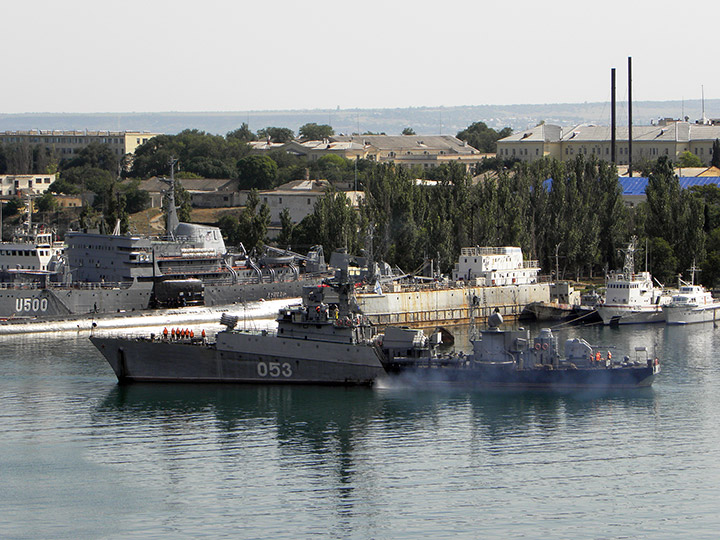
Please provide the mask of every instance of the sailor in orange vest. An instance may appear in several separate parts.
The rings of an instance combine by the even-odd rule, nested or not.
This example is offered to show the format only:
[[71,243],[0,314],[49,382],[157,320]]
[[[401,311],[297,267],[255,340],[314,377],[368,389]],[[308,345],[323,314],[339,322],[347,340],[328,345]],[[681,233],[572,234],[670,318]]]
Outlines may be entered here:
[[201,334],[202,342],[205,343],[206,341],[206,334],[204,329],[203,328]]
[[166,342],[168,338],[168,331],[166,326],[163,331],[163,338]]
[[173,329],[175,328],[171,329],[171,339],[174,340],[175,338],[175,329]]

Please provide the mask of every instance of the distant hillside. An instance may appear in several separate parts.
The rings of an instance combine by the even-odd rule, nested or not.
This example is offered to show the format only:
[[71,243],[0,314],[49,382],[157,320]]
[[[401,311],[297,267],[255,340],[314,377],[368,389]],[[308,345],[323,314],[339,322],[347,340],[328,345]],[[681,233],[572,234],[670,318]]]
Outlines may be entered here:
[[[509,126],[515,131],[536,125],[541,121],[567,126],[585,123],[609,125],[611,113],[609,103],[577,103],[573,104],[545,104],[533,105],[430,107],[387,109],[348,109],[230,112],[217,112],[97,113],[80,114],[62,113],[0,114],[0,131],[37,129],[133,131],[137,130],[173,134],[186,129],[195,129],[222,135],[237,128],[245,121],[253,131],[266,127],[287,127],[296,131],[305,123],[330,124],[337,133],[369,132],[399,134],[405,127],[411,127],[418,134],[455,134],[475,121],[484,121],[488,126],[498,129]],[[679,118],[685,114],[693,122],[701,117],[701,100],[688,101],[636,102],[633,108],[633,123],[638,126],[663,117]],[[707,118],[720,118],[720,99],[705,101],[705,110]],[[627,103],[618,103],[618,125],[627,123]]]

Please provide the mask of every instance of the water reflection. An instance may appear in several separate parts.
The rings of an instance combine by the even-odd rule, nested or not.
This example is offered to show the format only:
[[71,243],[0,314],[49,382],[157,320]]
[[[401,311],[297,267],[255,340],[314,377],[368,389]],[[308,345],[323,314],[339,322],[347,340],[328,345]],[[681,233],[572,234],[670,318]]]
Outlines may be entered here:
[[[717,446],[720,418],[716,414],[718,371],[714,358],[720,333],[708,327],[669,328],[659,327],[573,328],[556,332],[561,340],[578,335],[596,344],[614,344],[630,351],[637,343],[656,348],[664,366],[654,389],[595,395],[559,395],[548,392],[491,392],[406,388],[349,388],[231,385],[117,385],[111,372],[85,340],[64,340],[56,344],[10,342],[16,350],[1,366],[6,424],[12,422],[15,457],[27,452],[26,439],[46,448],[48,457],[67,447],[78,464],[64,468],[89,480],[71,485],[86,493],[76,506],[97,516],[115,515],[111,525],[124,537],[206,536],[289,537],[290,529],[305,537],[391,537],[393,531],[404,531],[407,538],[460,531],[470,538],[486,526],[502,538],[517,515],[518,504],[536,529],[516,524],[515,535],[536,536],[557,529],[574,538],[578,521],[600,535],[603,517],[611,513],[618,524],[610,536],[637,533],[636,511],[610,501],[605,493],[626,501],[641,498],[667,514],[678,501],[685,516],[693,506],[689,493],[699,485],[709,491],[715,488],[714,463],[706,462]],[[61,510],[47,516],[47,524],[56,523]],[[557,514],[557,508],[572,508],[577,514]],[[108,523],[100,518],[90,537]],[[49,525],[34,536],[51,537]],[[64,486],[67,478],[58,476],[57,484]],[[22,355],[29,347],[35,357]],[[68,489],[54,491],[67,497]]]

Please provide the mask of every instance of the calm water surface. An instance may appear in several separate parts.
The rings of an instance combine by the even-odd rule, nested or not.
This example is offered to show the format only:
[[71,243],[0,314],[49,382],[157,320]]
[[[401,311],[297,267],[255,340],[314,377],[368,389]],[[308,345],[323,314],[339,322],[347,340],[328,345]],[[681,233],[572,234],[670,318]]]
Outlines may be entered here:
[[122,387],[84,335],[3,337],[0,349],[0,539],[168,538],[364,538],[717,538],[720,531],[720,369],[716,358],[720,349],[720,330],[706,324],[699,327],[588,328],[563,331],[561,337],[580,335],[597,344],[615,343],[626,350],[645,343],[661,357],[663,370],[653,389],[605,396],[576,396],[535,393],[486,394],[469,391],[435,391],[385,386],[376,389],[238,386],[143,385]]

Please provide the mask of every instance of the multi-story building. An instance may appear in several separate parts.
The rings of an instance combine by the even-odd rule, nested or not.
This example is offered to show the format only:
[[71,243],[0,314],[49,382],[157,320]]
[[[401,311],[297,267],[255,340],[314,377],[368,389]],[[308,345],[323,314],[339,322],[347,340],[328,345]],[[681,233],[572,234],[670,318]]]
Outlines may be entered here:
[[50,186],[56,179],[56,174],[47,174],[35,175],[30,174],[26,175],[0,175],[0,197],[24,196],[31,195],[37,195],[45,193]]
[[[267,204],[270,211],[271,224],[276,225],[281,224],[280,215],[286,208],[293,223],[298,223],[314,211],[315,205],[326,193],[331,184],[325,180],[295,180],[280,186],[273,190],[265,190],[258,192],[260,203]],[[339,193],[343,193],[348,199],[353,208],[357,208],[364,196],[364,191],[344,191]],[[247,201],[248,191],[242,191],[243,198],[242,205]]]
[[52,150],[59,159],[71,158],[90,143],[98,143],[108,145],[118,157],[134,153],[136,148],[159,134],[158,133],[125,131],[121,132],[103,131],[86,131],[28,130],[30,131],[10,131],[0,132],[0,144],[27,144],[31,146],[39,145]]
[[299,155],[307,156],[309,160],[316,160],[326,155],[337,155],[349,159],[366,159],[378,162],[389,162],[420,166],[427,169],[444,163],[459,162],[469,167],[479,162],[488,156],[455,137],[448,135],[413,136],[403,135],[396,136],[380,135],[339,135],[320,141],[293,141],[283,144],[260,142],[251,144],[254,153],[261,153],[273,150],[280,150]]
[[[518,159],[522,161],[533,161],[547,156],[562,160],[568,160],[580,155],[588,157],[594,156],[605,161],[611,161],[611,128],[606,126],[581,125],[571,128],[543,124],[527,130],[518,132],[497,142],[497,156],[504,159]],[[697,156],[706,164],[710,163],[712,156],[712,147],[715,140],[720,138],[720,125],[695,124],[668,119],[663,119],[655,125],[645,126],[632,126],[632,162],[637,163],[647,160],[655,160],[662,156],[667,156],[674,162],[684,152],[689,151]],[[629,158],[628,130],[627,126],[618,126],[616,130],[616,164],[628,166]]]

